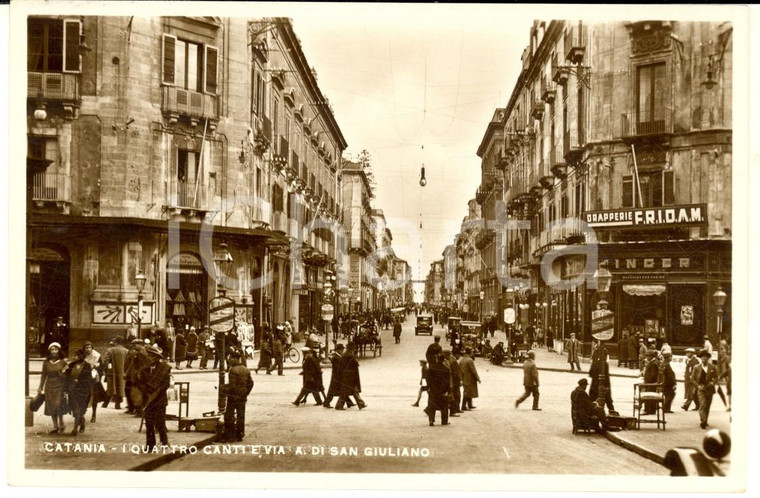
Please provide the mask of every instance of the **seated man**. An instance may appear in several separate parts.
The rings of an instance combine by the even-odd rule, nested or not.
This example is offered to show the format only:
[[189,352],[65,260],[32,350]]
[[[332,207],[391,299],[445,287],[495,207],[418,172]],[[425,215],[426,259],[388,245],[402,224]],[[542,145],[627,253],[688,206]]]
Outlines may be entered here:
[[598,402],[592,401],[586,390],[588,383],[587,378],[582,378],[578,381],[578,385],[571,394],[571,413],[574,429],[592,429],[598,432],[607,431],[617,431],[619,428],[609,426],[604,410],[604,399],[601,405]]
[[493,349],[493,348],[490,343],[490,339],[485,339],[484,344],[482,344],[481,351],[483,357],[485,358],[489,358],[492,353]]
[[491,362],[496,365],[500,365],[503,364],[505,351],[504,352],[503,342],[499,342],[493,349],[491,356]]

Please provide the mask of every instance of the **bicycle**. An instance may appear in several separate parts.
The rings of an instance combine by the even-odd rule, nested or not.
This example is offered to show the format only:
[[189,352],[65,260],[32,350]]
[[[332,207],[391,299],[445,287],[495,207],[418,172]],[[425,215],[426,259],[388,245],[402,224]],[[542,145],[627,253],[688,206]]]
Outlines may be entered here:
[[295,346],[291,345],[289,349],[284,353],[284,358],[292,362],[298,364],[301,360],[301,353]]

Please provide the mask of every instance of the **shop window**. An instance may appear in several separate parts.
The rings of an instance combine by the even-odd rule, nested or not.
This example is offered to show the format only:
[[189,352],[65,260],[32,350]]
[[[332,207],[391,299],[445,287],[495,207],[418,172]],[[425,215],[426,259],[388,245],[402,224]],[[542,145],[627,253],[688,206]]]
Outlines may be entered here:
[[212,46],[180,39],[172,35],[163,34],[163,83],[172,85],[192,91],[216,94],[218,83],[218,49]]
[[636,96],[637,102],[637,120],[639,132],[644,133],[660,132],[665,130],[665,114],[668,109],[666,70],[665,62],[637,67],[637,74]]
[[[653,207],[667,205],[675,204],[674,172],[671,169],[639,174],[638,185],[636,179],[633,175],[624,176],[622,184],[622,207]],[[641,195],[639,198],[639,184]]]
[[29,18],[28,23],[28,32],[27,63],[28,71],[43,72],[72,72],[77,73],[81,71],[81,64],[79,52],[79,47],[81,36],[81,22],[76,20],[38,19]]

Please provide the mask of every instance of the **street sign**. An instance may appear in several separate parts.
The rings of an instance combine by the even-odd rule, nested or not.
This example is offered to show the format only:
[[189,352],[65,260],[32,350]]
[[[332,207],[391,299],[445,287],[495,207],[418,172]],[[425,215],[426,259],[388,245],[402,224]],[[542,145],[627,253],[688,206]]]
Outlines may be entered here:
[[614,334],[614,314],[612,311],[603,309],[592,311],[592,322],[591,320],[592,335],[595,339],[602,340],[608,340],[612,338]]
[[507,324],[511,324],[515,323],[515,310],[512,308],[505,308],[504,311],[504,322]]
[[324,304],[321,308],[322,315],[322,319],[328,321],[332,320],[334,315],[334,309],[333,305],[329,304]]
[[209,327],[214,331],[218,333],[224,333],[234,330],[235,303],[232,299],[225,297],[216,297],[209,302]]

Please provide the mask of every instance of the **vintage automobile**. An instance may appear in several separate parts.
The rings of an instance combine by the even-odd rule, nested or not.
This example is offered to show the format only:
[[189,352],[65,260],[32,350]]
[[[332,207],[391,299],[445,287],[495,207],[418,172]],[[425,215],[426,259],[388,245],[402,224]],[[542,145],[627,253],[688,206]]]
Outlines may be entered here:
[[415,328],[415,335],[425,334],[432,335],[433,331],[433,315],[418,315]]
[[391,316],[394,322],[396,321],[403,322],[405,321],[406,315],[406,308],[402,307],[396,307],[398,308],[393,308],[390,310]]
[[461,347],[463,351],[468,347],[472,349],[475,355],[479,355],[483,338],[481,323],[472,321],[461,321],[459,326],[460,332]]
[[460,332],[459,331],[460,324],[462,320],[460,317],[449,317],[447,321],[446,328],[446,339],[448,342],[451,338],[452,331]]

